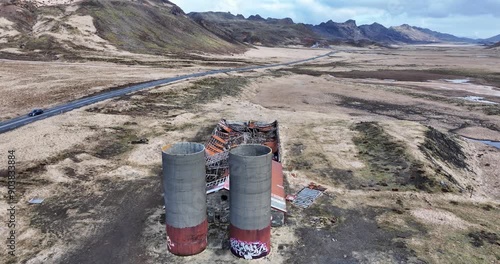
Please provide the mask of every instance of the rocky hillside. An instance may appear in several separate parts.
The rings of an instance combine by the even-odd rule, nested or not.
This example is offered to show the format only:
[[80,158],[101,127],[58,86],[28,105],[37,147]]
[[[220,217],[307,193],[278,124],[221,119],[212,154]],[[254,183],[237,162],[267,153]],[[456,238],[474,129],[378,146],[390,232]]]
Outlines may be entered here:
[[362,34],[367,38],[377,42],[388,43],[386,42],[392,43],[396,43],[400,42],[405,43],[410,43],[414,41],[407,36],[395,30],[386,28],[382,24],[374,23],[370,25],[364,25],[358,26]]
[[457,42],[474,43],[478,41],[473,39],[467,38],[462,38],[454,36],[454,35],[437,32],[429,29],[411,26],[406,24],[399,26],[395,27],[391,27],[390,29],[397,32],[411,40],[415,42]]
[[187,15],[204,28],[212,32],[224,40],[234,43],[244,43],[259,44],[267,46],[288,45],[312,45],[318,37],[310,28],[303,24],[295,24],[292,19],[288,18],[280,19],[265,19],[258,15],[248,17],[247,20],[244,16],[221,12],[206,12],[200,13],[194,12]]
[[400,43],[422,43],[445,42],[458,42],[473,43],[478,42],[473,39],[456,37],[452,35],[433,31],[429,29],[416,27],[405,24],[400,26],[387,28],[380,24],[376,23],[369,25],[365,25],[357,26],[355,20],[349,20],[343,23],[338,23],[331,21],[315,26],[311,26],[316,33],[320,36],[330,40],[334,39],[355,40],[353,41],[366,40],[389,44]]
[[8,51],[17,53],[36,52],[49,56],[71,54],[73,50],[84,51],[123,50],[139,53],[162,54],[168,53],[195,52],[224,53],[241,52],[245,50],[245,46],[228,42],[202,27],[191,19],[177,5],[165,0],[144,0],[140,1],[130,0],[117,1],[97,0],[72,1],[62,0],[18,1],[14,0],[0,0],[0,41],[4,52]]
[[[191,52],[224,53],[236,53],[246,50],[248,43],[269,46],[300,45],[308,46],[333,45],[344,43],[355,45],[370,45],[374,43],[391,44],[451,42],[474,42],[475,40],[458,37],[408,25],[388,28],[376,23],[358,26],[354,20],[339,23],[331,20],[317,25],[309,25],[295,22],[289,18],[280,19],[264,18],[256,14],[246,18],[242,15],[219,12],[186,13],[173,3],[166,0],[123,0],[119,1],[99,0],[0,0],[0,53],[22,54],[28,58],[44,56],[49,58],[74,55],[74,50],[83,51],[124,50],[136,53],[161,54]],[[490,44],[495,43],[495,38],[491,38]]]
[[161,52],[168,51],[172,52],[195,51],[222,53],[242,51],[242,48],[221,39],[209,31],[201,27],[187,16],[179,7],[165,0],[147,1],[120,1],[92,0],[82,3],[79,13],[91,15],[94,19],[98,35],[112,43],[116,46],[126,50],[142,52]]
[[0,0],[0,43],[6,43],[12,38],[18,36],[23,33],[29,32],[32,28],[36,21],[36,13],[35,15],[36,6],[27,3],[25,4],[17,3],[19,4],[14,4],[9,0]]
[[487,47],[490,49],[500,50],[500,41],[496,43]]
[[269,18],[265,19],[258,15],[253,15],[247,18],[242,15],[234,15],[230,13],[218,12],[197,12],[187,14],[201,26],[228,41],[235,43],[239,43],[243,42],[270,46],[295,44],[310,45],[318,42],[320,43],[335,44],[340,42],[349,43],[370,43],[374,42],[386,44],[401,44],[447,42],[463,42],[472,43],[476,40],[465,38],[461,38],[448,34],[437,32],[427,29],[404,25],[396,27],[387,28],[380,24],[376,23],[358,26],[354,20],[349,20],[342,23],[335,22],[331,20],[317,25],[310,25],[299,23],[294,23],[292,19],[288,18],[280,19]]
[[500,35],[497,35],[490,38],[482,40],[486,42],[493,43],[500,42]]
[[367,38],[358,27],[354,20],[349,20],[343,23],[337,23],[330,20],[325,23],[322,23],[316,26],[312,26],[312,29],[320,36],[325,38],[329,40],[352,40],[357,41],[363,39],[367,39]]
[[406,37],[410,40],[414,42],[439,42],[438,38],[432,35],[426,33],[416,28],[406,24],[403,25],[395,27],[391,27],[390,29],[397,32],[402,35]]

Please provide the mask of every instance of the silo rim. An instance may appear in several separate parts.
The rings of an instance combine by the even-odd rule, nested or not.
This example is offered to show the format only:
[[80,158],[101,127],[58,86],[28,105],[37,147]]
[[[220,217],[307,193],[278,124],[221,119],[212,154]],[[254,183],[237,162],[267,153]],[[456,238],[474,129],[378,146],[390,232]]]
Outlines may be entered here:
[[240,145],[230,150],[230,154],[233,155],[241,157],[254,157],[265,156],[271,154],[272,154],[272,149],[267,146],[258,144],[243,144],[245,145]]
[[170,144],[163,147],[162,148],[162,152],[168,155],[176,156],[177,155],[181,156],[194,155],[198,154],[205,151],[205,147],[203,144],[191,142],[179,142],[181,143]]

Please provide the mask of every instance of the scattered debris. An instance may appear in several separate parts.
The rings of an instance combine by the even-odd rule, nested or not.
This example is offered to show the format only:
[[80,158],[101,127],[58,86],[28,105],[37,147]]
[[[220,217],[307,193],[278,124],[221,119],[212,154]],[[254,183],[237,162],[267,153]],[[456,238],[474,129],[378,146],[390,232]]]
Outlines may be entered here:
[[134,144],[147,144],[149,143],[149,139],[145,138],[141,138],[137,140],[133,140],[129,143]]
[[229,169],[228,158],[230,149],[242,144],[262,144],[268,146],[272,149],[274,155],[273,160],[280,162],[281,160],[279,148],[279,139],[278,122],[267,123],[252,121],[247,122],[227,121],[222,119],[215,128],[210,138],[205,144],[207,156],[206,167],[207,173],[206,177],[207,185],[207,193],[215,192],[222,189],[229,178]]
[[[286,206],[283,171],[281,159],[278,122],[276,121],[269,123],[254,121],[243,122],[239,121],[228,121],[222,118],[213,131],[209,139],[205,142],[206,158],[206,177],[207,205],[208,221],[210,225],[210,233],[209,237],[215,236],[218,240],[225,237],[229,223],[229,191],[230,187],[229,156],[229,150],[243,144],[260,144],[265,145],[271,148],[273,153],[272,168],[271,210],[271,227],[284,226],[285,220]],[[212,246],[218,248],[221,244],[217,242]],[[215,238],[210,239],[212,242]]]
[[284,225],[285,221],[285,215],[280,211],[276,210],[272,210],[271,213],[271,226],[274,227],[279,227]]
[[333,216],[331,217],[311,217],[310,221],[311,225],[315,227],[316,229],[320,229],[331,226],[336,224],[338,220],[337,217]]
[[41,204],[44,200],[44,198],[33,198],[29,200],[28,203],[33,204]]
[[[260,144],[265,145],[271,148],[273,153],[272,170],[272,190],[271,205],[274,214],[274,210],[280,211],[282,215],[276,219],[284,218],[284,213],[286,213],[286,205],[283,174],[283,169],[281,163],[281,158],[278,122],[276,121],[269,123],[254,121],[243,122],[239,121],[229,121],[222,119],[214,129],[210,138],[205,144],[206,152],[207,156],[206,161],[206,182],[207,194],[214,193],[223,190],[229,190],[229,165],[228,161],[230,149],[243,144]],[[285,222],[283,221],[275,221],[275,225],[279,222]]]
[[320,191],[322,192],[326,191],[326,188],[320,185],[316,184],[312,182],[311,182],[308,187],[308,188]]

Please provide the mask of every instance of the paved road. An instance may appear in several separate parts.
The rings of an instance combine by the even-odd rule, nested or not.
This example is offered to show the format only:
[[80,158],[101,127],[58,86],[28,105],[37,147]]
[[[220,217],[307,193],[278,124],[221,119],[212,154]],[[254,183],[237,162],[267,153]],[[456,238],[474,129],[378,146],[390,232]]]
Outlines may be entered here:
[[295,61],[284,63],[264,65],[265,66],[253,66],[241,68],[224,69],[192,74],[157,80],[135,85],[128,86],[118,90],[111,91],[88,97],[80,99],[47,109],[45,109],[44,113],[34,117],[22,116],[6,121],[0,123],[0,134],[28,124],[53,116],[92,104],[140,90],[149,88],[191,78],[213,75],[222,73],[239,72],[283,66],[307,62],[331,55],[336,52],[331,52],[324,55],[302,60]]

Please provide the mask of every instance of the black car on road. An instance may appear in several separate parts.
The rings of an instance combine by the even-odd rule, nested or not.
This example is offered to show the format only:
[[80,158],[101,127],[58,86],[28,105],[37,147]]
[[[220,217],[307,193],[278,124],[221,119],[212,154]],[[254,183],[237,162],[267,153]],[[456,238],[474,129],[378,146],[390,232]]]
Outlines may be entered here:
[[43,113],[44,111],[41,109],[35,109],[33,110],[27,115],[31,117],[39,115]]

